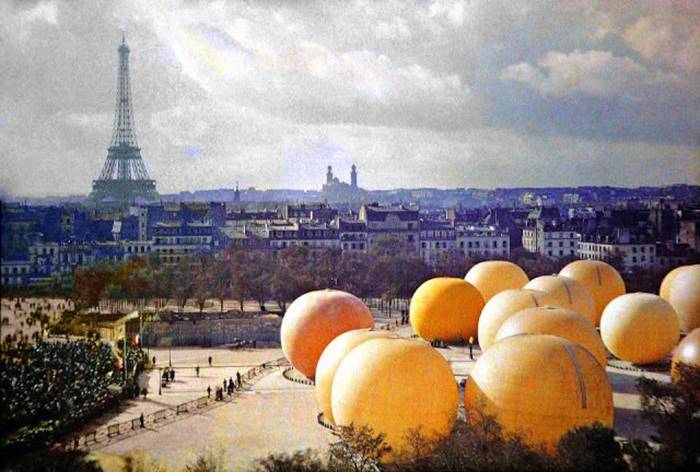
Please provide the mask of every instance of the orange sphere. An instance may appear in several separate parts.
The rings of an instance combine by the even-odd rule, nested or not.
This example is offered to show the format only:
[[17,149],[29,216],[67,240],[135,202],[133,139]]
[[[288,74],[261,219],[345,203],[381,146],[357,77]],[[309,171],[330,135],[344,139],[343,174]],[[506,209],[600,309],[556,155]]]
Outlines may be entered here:
[[570,309],[587,318],[595,325],[598,319],[595,302],[587,289],[573,278],[560,275],[553,275],[537,277],[531,281],[523,288],[540,290],[553,296],[563,308]]
[[370,329],[359,329],[345,332],[330,342],[323,352],[316,366],[315,383],[315,387],[318,404],[326,420],[335,425],[331,404],[331,394],[333,381],[337,369],[344,357],[357,346],[370,339],[396,337],[394,333],[387,331],[377,331]]
[[283,351],[292,366],[310,379],[314,379],[317,362],[326,346],[337,336],[349,330],[374,327],[374,322],[370,311],[362,301],[353,295],[343,291],[326,289],[307,293],[297,298],[288,308],[283,318],[281,326],[281,343]]
[[661,285],[660,296],[670,303],[676,311],[680,319],[681,329],[687,333],[700,326],[700,264],[695,265],[685,266],[672,270],[665,278]]
[[495,417],[505,432],[520,435],[527,444],[534,446],[542,445],[551,452],[555,450],[559,440],[567,432],[577,427],[588,426],[598,422],[611,428],[613,424],[613,403],[612,390],[604,369],[586,349],[565,339],[553,335],[525,334],[508,337],[496,343],[477,360],[466,383],[464,403],[468,421],[477,421],[469,414],[475,410]]
[[393,449],[389,461],[404,453],[411,451],[410,433],[419,429],[424,437],[432,441],[441,439],[449,435],[457,415],[458,403],[457,385],[448,362],[425,341],[396,338],[380,339],[365,341],[347,354],[337,369],[332,388],[332,405],[333,415],[338,425],[368,426],[376,433],[385,433],[385,443]]
[[502,292],[493,297],[484,307],[479,318],[478,329],[478,341],[482,350],[488,349],[495,341],[496,335],[503,322],[511,316],[520,311],[528,308],[550,306],[559,307],[559,304],[555,298],[548,294],[539,290],[523,289],[510,289]]
[[594,300],[596,308],[596,318],[595,323],[597,327],[600,323],[600,317],[608,303],[615,298],[626,293],[624,281],[618,271],[610,265],[602,261],[588,260],[579,260],[570,263],[561,270],[559,275],[570,277],[576,280],[586,288]]
[[410,323],[417,334],[424,339],[431,341],[436,339],[446,341],[466,339],[477,334],[478,321],[484,302],[480,293],[474,286],[462,279],[445,277],[429,279],[418,288],[411,299],[410,310]]
[[677,380],[678,376],[677,367],[679,363],[681,363],[699,368],[700,368],[700,328],[696,328],[683,339],[674,350],[672,361],[672,365],[671,376],[673,380]]
[[465,280],[475,286],[480,292],[484,298],[484,302],[488,302],[493,296],[502,291],[510,289],[518,289],[523,287],[529,280],[525,272],[518,266],[512,262],[504,261],[485,261],[477,264],[472,267],[465,276]]
[[667,301],[669,301],[670,290],[672,283],[676,276],[686,269],[692,266],[681,266],[673,269],[666,274],[660,286],[659,291],[659,295]]
[[594,356],[601,366],[607,366],[606,351],[602,341],[592,322],[574,311],[562,308],[546,307],[524,309],[518,312],[503,322],[497,333],[495,341],[511,336],[521,334],[549,334],[564,338],[585,348]]
[[677,344],[680,334],[680,325],[678,316],[671,305],[657,295],[645,293],[632,293],[618,297],[608,304],[601,317],[600,330],[602,339],[607,349],[614,355],[622,360],[637,364],[651,363],[662,360],[673,348]]

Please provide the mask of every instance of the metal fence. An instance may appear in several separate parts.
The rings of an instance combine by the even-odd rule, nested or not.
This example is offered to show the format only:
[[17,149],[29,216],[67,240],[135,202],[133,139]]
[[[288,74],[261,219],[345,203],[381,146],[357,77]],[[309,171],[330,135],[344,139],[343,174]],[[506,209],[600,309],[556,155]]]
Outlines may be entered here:
[[[102,442],[107,442],[113,438],[157,424],[170,420],[180,415],[198,411],[218,402],[212,397],[204,396],[148,414],[143,416],[143,424],[140,417],[117,423],[109,424],[92,431],[75,436],[58,444],[61,449],[72,450],[91,447]],[[249,381],[260,375],[265,371],[286,365],[286,358],[280,358],[273,361],[260,364],[244,372],[241,377],[243,381]],[[223,400],[226,402],[231,400]]]

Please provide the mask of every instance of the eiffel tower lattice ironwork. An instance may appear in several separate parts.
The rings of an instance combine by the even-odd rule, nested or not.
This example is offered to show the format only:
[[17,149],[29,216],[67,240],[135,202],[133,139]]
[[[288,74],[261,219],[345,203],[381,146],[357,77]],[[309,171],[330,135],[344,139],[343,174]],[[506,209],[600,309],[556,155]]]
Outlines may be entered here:
[[123,206],[135,203],[158,200],[159,196],[156,190],[156,182],[150,178],[137,143],[133,115],[131,107],[131,93],[129,71],[129,54],[130,50],[126,44],[124,36],[122,36],[122,42],[118,49],[119,57],[115,111],[112,138],[108,149],[107,158],[98,179],[94,180],[92,192],[88,197],[88,202],[97,205],[106,204],[112,206]]

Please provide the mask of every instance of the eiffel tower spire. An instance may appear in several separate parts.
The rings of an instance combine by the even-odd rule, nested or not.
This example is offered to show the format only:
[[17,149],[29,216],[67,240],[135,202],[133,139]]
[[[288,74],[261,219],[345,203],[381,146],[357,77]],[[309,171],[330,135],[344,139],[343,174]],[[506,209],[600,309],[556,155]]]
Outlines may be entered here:
[[119,58],[115,110],[112,137],[108,151],[107,158],[98,179],[93,182],[93,189],[88,198],[88,203],[124,206],[142,200],[151,201],[159,198],[155,186],[155,181],[150,178],[138,146],[134,126],[133,112],[131,106],[131,92],[129,68],[129,56],[130,50],[126,43],[124,33],[122,33],[122,42],[118,48]]

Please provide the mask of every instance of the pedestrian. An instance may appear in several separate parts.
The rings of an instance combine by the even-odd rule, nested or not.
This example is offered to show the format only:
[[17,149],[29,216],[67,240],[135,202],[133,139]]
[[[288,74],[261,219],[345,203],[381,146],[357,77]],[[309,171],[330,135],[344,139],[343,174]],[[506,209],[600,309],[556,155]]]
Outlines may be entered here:
[[225,378],[223,381],[223,389],[226,390],[227,388],[227,381]]
[[155,367],[156,363],[156,356],[153,356],[152,361],[152,363]]
[[469,354],[470,360],[474,360],[473,355],[473,344],[474,340],[473,336],[470,336],[468,341],[469,343]]
[[211,368],[212,365],[212,356],[209,356],[208,359],[208,363]]
[[143,412],[141,412],[139,419],[141,429],[145,427],[145,420]]
[[207,395],[209,399],[211,395],[211,389],[210,384],[207,388]]
[[147,397],[147,395],[148,391],[147,388],[144,387],[141,391],[144,401]]
[[199,377],[199,375],[200,369],[198,365],[197,365],[195,369],[196,371],[196,376]]
[[240,389],[241,387],[242,389],[242,382],[241,375],[239,371],[237,371],[236,374],[237,379],[237,383]]
[[175,371],[176,370],[172,369],[170,371],[170,380],[173,381],[174,381],[175,377]]

